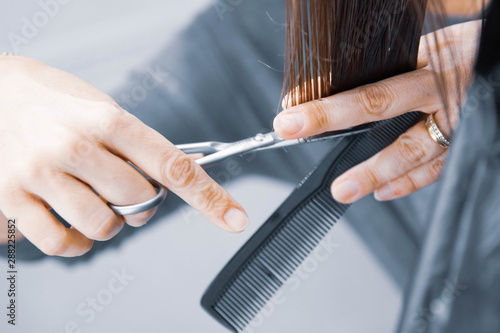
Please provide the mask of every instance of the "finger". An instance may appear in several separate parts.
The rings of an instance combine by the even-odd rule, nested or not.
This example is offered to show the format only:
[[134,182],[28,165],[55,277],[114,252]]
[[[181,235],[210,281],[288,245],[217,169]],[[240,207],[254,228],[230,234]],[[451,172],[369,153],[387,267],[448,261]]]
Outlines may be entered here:
[[87,238],[75,228],[65,228],[46,208],[42,201],[38,198],[27,193],[18,193],[17,195],[1,202],[2,210],[7,216],[16,218],[17,228],[22,232],[25,237],[43,252],[48,255],[55,256],[71,257],[83,255],[91,249],[93,241]]
[[116,215],[92,190],[89,186],[69,175],[62,173],[47,173],[45,184],[50,184],[50,186],[41,186],[35,183],[28,188],[30,192],[35,194],[43,199],[64,219],[88,238],[95,240],[108,240],[115,236],[121,229],[124,223],[123,217]]
[[433,72],[426,68],[392,77],[376,83],[363,86],[344,92],[318,100],[312,101],[289,108],[279,114],[274,121],[274,129],[281,138],[292,139],[310,136],[329,131],[343,129],[365,123],[391,118],[413,110],[417,110],[430,113],[441,107],[441,100],[436,92],[436,86]]
[[209,220],[223,229],[233,232],[240,232],[245,228],[248,218],[242,207],[191,158],[179,150],[159,133],[148,127],[132,115],[128,115],[119,121],[119,124],[106,135],[105,141],[109,149],[118,154],[124,156],[137,166],[144,172],[174,192]]
[[354,167],[336,179],[332,185],[332,195],[338,201],[344,203],[351,203],[372,192],[384,184],[433,159],[443,153],[444,149],[434,142],[426,130],[424,122],[421,121],[399,137],[395,142],[377,154],[366,161]]
[[[129,164],[122,159],[102,148],[95,148],[78,166],[68,168],[66,171],[92,187],[101,196],[108,202],[120,206],[137,204],[148,200],[154,197],[157,193],[154,187],[135,169]],[[136,227],[144,225],[156,212],[156,208],[142,213],[124,216],[125,221],[130,225]]]
[[436,158],[412,170],[400,177],[384,185],[375,191],[374,194],[375,199],[379,201],[385,201],[397,199],[411,194],[438,181],[441,177],[444,167],[447,155],[447,153],[444,153]]

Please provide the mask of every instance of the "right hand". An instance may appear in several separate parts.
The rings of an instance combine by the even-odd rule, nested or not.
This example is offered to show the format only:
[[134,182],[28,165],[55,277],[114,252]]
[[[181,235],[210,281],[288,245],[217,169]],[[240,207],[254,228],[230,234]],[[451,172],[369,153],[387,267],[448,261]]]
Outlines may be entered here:
[[[108,240],[117,234],[125,222],[133,226],[141,226],[151,218],[155,210],[124,217],[116,215],[106,204],[127,205],[139,203],[154,197],[156,192],[150,183],[126,161],[131,162],[147,174],[174,192],[216,225],[230,232],[241,232],[249,219],[242,207],[191,158],[183,153],[161,135],[124,110],[110,97],[77,77],[30,59],[12,56],[0,58],[0,214],[16,220],[16,225],[23,235],[46,254],[71,257],[84,254],[91,248],[94,240]],[[73,226],[69,229],[64,227],[50,211],[50,207]],[[0,215],[0,222],[6,219]]]

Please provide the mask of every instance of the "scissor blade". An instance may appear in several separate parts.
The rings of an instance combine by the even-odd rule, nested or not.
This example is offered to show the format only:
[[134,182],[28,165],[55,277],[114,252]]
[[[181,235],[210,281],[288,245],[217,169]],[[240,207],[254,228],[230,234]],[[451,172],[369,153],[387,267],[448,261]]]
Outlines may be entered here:
[[219,142],[215,141],[211,141],[207,142],[194,143],[180,144],[175,146],[182,151],[187,154],[196,154],[194,153],[211,154],[225,149],[231,144],[229,143]]
[[214,164],[223,160],[231,156],[243,154],[247,152],[253,151],[259,148],[275,144],[275,139],[272,133],[261,134],[257,134],[256,136],[242,140],[231,143],[227,143],[224,149],[216,152],[210,155],[205,156],[195,161],[200,165],[203,166],[208,166]]
[[257,151],[267,150],[280,148],[284,148],[292,146],[300,145],[308,143],[318,142],[327,140],[340,139],[349,136],[360,134],[368,131],[372,128],[367,125],[362,125],[350,129],[327,132],[317,135],[309,137],[297,139],[290,140],[286,140],[281,138],[274,132],[269,133],[275,138],[275,143],[271,145],[254,149],[252,152]]

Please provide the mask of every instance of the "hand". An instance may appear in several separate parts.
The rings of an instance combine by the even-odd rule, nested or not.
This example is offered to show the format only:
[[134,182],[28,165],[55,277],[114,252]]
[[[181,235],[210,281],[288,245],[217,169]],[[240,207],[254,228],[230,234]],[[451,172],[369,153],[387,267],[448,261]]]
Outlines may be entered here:
[[[278,135],[285,139],[292,139],[305,137],[328,131],[337,130],[365,123],[394,117],[415,110],[433,114],[439,128],[449,139],[459,117],[459,106],[471,81],[481,25],[481,21],[474,21],[442,29],[436,33],[438,45],[432,35],[424,36],[421,41],[417,70],[325,98],[286,109],[275,118],[274,127]],[[332,195],[338,202],[351,203],[374,191],[377,200],[391,200],[408,195],[439,180],[446,158],[446,151],[433,141],[427,131],[423,120],[398,138],[393,144],[366,161],[354,167],[336,179],[332,185]],[[445,77],[450,108],[447,116],[436,82],[436,77]],[[290,97],[287,96],[284,101],[286,107]]]
[[[157,193],[150,183],[126,161],[130,162],[177,194],[217,226],[232,232],[242,231],[248,219],[243,209],[225,190],[209,177],[199,165],[159,134],[122,109],[110,97],[83,81],[67,73],[44,65],[36,61],[20,57],[2,57],[0,63],[0,208],[4,216],[16,219],[17,226],[23,235],[48,255],[75,256],[83,254],[91,248],[94,240],[108,240],[118,233],[125,222],[132,226],[142,226],[154,214],[155,210],[124,217],[115,215],[105,202],[117,205],[136,204],[154,197]],[[73,226],[67,229],[51,214],[50,207]]]

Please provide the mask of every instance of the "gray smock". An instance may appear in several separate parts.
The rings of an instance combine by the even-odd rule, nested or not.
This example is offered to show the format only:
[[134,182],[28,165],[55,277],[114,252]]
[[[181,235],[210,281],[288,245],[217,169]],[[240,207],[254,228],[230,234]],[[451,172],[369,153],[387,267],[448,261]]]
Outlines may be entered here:
[[[398,332],[500,332],[500,207],[497,203],[500,193],[498,120],[495,113],[494,82],[500,82],[500,73],[497,68],[494,76],[480,78],[472,88],[463,118],[456,131],[445,172],[440,182],[406,198],[382,203],[369,196],[354,204],[345,216],[347,223],[351,223],[406,295]],[[238,2],[237,10],[229,5],[211,8],[197,17],[195,21],[142,70],[134,73],[127,84],[113,96],[123,107],[176,144],[209,140],[230,141],[241,139],[272,128],[272,121],[278,110],[283,81],[283,68],[285,8],[284,1],[249,0]],[[331,149],[331,144],[326,143],[295,148],[291,151],[263,152],[240,164],[244,170],[243,174],[257,173],[297,182]],[[133,95],[134,90],[151,71],[161,85],[150,91],[144,99]],[[111,241],[98,243],[84,258],[89,258],[105,247],[116,246],[133,232],[141,232],[130,228],[125,229]],[[28,242],[19,243],[18,255],[30,260],[43,255]],[[184,203],[170,193],[167,203],[160,207],[157,216],[167,214]],[[207,170],[217,181],[218,172],[226,162]]]

